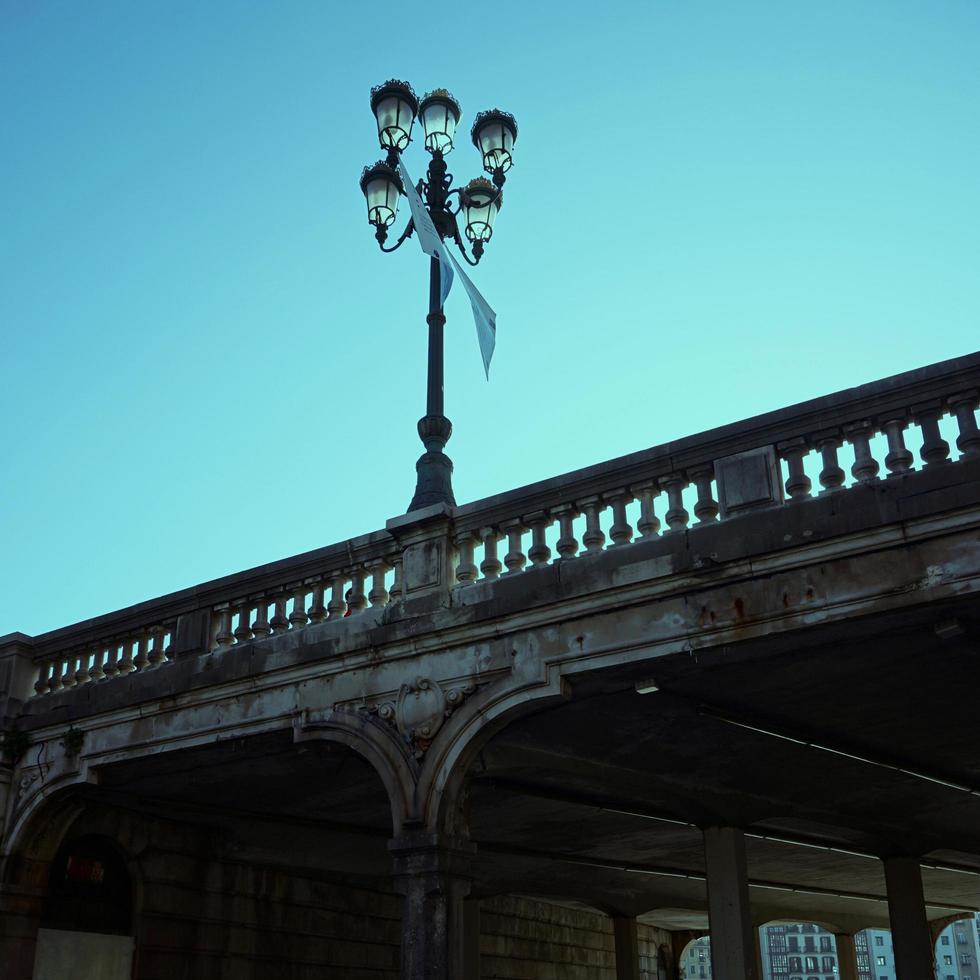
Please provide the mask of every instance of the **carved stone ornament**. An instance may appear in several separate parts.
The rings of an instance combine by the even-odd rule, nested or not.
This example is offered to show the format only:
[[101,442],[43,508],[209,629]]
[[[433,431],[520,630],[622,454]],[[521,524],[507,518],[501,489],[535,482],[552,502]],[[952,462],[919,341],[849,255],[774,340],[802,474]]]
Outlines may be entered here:
[[446,690],[436,682],[420,676],[413,683],[401,685],[396,701],[386,701],[366,708],[380,719],[395,727],[404,740],[410,745],[416,758],[422,758],[447,718],[477,689],[474,683],[465,683]]

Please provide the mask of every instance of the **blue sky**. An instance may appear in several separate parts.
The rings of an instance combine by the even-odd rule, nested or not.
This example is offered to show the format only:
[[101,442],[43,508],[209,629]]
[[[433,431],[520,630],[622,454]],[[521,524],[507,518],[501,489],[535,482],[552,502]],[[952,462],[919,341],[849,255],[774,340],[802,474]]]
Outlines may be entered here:
[[[463,181],[480,172],[468,131],[476,111],[496,105],[516,113],[521,131],[496,234],[474,279],[498,312],[498,345],[488,385],[464,294],[448,301],[446,402],[460,503],[837,389],[974,350],[980,333],[980,5],[973,0],[773,2],[511,3],[447,7],[443,26],[427,35],[428,13],[408,5],[311,2],[0,2],[0,309],[1,351],[0,631],[41,632],[198,582],[377,528],[404,510],[414,488],[415,424],[424,408],[426,261],[413,244],[390,257],[377,252],[357,182],[362,166],[379,158],[368,90],[390,76],[454,92],[465,113],[450,168]],[[410,171],[421,176],[426,155],[417,141],[405,155]]]

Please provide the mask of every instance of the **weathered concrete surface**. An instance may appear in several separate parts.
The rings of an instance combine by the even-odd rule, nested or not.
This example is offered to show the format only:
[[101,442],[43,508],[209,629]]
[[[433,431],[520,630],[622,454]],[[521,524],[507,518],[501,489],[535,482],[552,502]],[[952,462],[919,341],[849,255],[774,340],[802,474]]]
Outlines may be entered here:
[[[466,871],[432,853],[428,871],[409,862],[399,875],[406,903],[396,916],[403,950],[422,949],[417,962],[401,958],[403,976],[449,976],[472,967],[472,948],[458,947],[465,894],[489,907],[511,894],[582,906],[642,927],[699,930],[708,909],[702,828],[724,826],[745,832],[748,900],[753,923],[798,917],[844,933],[889,922],[882,857],[921,864],[927,919],[940,922],[980,905],[980,736],[969,711],[938,716],[933,708],[952,675],[968,691],[980,684],[980,460],[967,458],[835,491],[838,469],[827,463],[826,494],[627,544],[629,528],[610,526],[614,547],[549,561],[538,512],[514,518],[512,494],[357,540],[352,562],[374,560],[392,540],[417,550],[402,559],[400,596],[361,613],[232,644],[228,583],[205,590],[207,601],[220,599],[225,646],[195,655],[195,645],[214,638],[214,619],[175,626],[179,657],[120,677],[29,698],[30,637],[4,641],[0,670],[9,687],[0,715],[31,741],[21,758],[0,768],[4,866],[0,873],[11,960],[26,977],[49,864],[60,840],[98,812],[125,812],[137,827],[166,820],[206,839],[222,841],[222,859],[259,876],[280,867],[391,897],[389,839],[399,855],[422,834],[476,845]],[[513,574],[476,581],[469,525],[478,517],[532,530],[531,569],[519,547],[502,557]],[[621,519],[626,491],[609,491],[609,466],[600,474],[570,474],[577,491],[600,489]],[[332,953],[305,939],[271,954],[298,963],[327,963]],[[698,440],[666,450],[671,466],[698,462],[706,446]],[[612,970],[611,925],[600,955],[582,969]],[[245,575],[242,587],[274,588],[276,571]],[[175,859],[172,865],[181,882],[206,872]],[[198,617],[193,595],[169,604]],[[487,569],[499,572],[493,527]],[[722,441],[731,455],[742,445],[729,432]],[[555,489],[529,489],[529,506]],[[759,446],[760,422],[741,448]],[[453,547],[462,585],[451,586]],[[638,461],[616,463],[625,475]]]

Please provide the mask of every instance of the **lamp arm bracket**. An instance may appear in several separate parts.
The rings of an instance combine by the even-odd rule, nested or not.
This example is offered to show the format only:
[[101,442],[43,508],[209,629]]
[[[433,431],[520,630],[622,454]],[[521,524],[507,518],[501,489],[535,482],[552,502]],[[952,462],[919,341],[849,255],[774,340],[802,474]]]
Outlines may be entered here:
[[475,260],[471,259],[466,250],[458,231],[458,229],[454,236],[454,240],[459,250],[468,264],[471,266],[476,266],[479,262],[479,256]]
[[405,229],[394,245],[390,247],[386,247],[383,243],[378,242],[382,252],[388,253],[393,252],[399,248],[414,232],[414,220],[410,219]]

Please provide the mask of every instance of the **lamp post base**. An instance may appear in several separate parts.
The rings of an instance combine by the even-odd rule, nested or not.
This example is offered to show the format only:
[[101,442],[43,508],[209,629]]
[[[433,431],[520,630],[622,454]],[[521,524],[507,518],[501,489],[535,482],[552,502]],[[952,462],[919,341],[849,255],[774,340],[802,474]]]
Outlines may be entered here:
[[416,462],[417,480],[416,490],[408,509],[411,512],[434,504],[443,503],[453,507],[456,503],[452,487],[453,463],[443,450],[452,432],[451,422],[443,415],[426,415],[418,422],[418,433],[427,451]]

